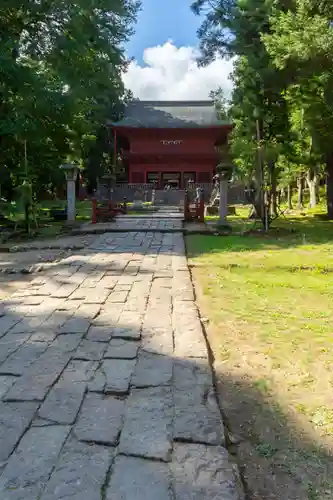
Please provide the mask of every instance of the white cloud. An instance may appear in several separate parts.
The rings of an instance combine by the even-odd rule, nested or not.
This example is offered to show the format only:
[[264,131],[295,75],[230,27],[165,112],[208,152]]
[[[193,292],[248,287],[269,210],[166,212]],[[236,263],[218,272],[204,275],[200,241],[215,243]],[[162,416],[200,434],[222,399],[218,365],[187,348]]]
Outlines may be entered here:
[[169,40],[163,45],[145,49],[143,56],[144,66],[139,65],[137,61],[131,62],[127,72],[123,77],[126,87],[132,90],[135,97],[148,100],[188,100],[207,99],[211,90],[216,90],[220,85],[225,91],[226,95],[230,94],[232,86],[229,76],[232,69],[232,61],[218,59],[205,67],[198,67],[197,63],[198,51],[193,47],[182,47],[178,48]]

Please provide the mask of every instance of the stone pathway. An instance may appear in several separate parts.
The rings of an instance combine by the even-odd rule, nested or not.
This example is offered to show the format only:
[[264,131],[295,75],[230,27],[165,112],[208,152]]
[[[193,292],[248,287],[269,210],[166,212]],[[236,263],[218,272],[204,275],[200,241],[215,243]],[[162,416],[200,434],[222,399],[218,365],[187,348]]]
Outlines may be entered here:
[[183,226],[182,217],[177,216],[177,217],[168,218],[164,215],[156,218],[151,216],[148,217],[132,216],[117,217],[113,222],[92,224],[90,222],[82,225],[76,232],[78,234],[82,233],[101,232],[132,232],[139,231],[143,232],[147,231],[164,232],[181,232]]
[[181,234],[165,234],[152,232],[106,234],[96,237],[86,249],[78,251],[41,273],[2,304],[0,311],[0,499],[6,500],[243,500],[243,495],[237,471],[225,448],[223,422],[216,402],[204,336],[196,307]]
[[25,273],[34,272],[46,266],[50,263],[57,261],[74,251],[81,250],[94,241],[96,235],[81,235],[79,236],[62,237],[51,239],[39,240],[14,244],[9,242],[7,245],[0,245],[0,274],[21,273]]

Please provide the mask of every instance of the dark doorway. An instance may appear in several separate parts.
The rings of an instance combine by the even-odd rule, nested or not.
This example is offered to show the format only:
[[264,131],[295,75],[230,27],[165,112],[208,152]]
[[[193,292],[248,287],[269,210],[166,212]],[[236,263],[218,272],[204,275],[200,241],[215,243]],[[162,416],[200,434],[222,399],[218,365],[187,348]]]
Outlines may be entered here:
[[148,172],[147,175],[147,183],[150,184],[154,184],[158,186],[160,182],[160,173],[158,172]]
[[192,184],[196,182],[196,172],[184,172],[183,177],[183,185],[184,189],[185,189],[189,188],[191,183],[193,183]]
[[169,185],[171,188],[178,189],[180,188],[181,180],[181,173],[179,172],[163,172],[162,175],[162,187]]

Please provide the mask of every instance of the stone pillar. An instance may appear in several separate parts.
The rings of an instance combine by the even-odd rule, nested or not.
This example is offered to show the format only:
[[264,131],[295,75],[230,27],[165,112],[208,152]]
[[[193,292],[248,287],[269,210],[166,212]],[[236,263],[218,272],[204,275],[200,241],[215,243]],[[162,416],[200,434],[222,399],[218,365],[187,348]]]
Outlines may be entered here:
[[227,225],[228,205],[228,180],[224,178],[221,175],[220,180],[220,193],[219,214],[219,225]]
[[75,185],[77,177],[78,171],[78,166],[73,164],[65,164],[60,167],[64,172],[66,177],[67,185],[67,223],[72,225],[75,221],[76,217],[76,194]]
[[71,179],[70,181],[68,178],[67,183],[67,219],[69,223],[74,222],[76,218],[76,204],[75,181]]

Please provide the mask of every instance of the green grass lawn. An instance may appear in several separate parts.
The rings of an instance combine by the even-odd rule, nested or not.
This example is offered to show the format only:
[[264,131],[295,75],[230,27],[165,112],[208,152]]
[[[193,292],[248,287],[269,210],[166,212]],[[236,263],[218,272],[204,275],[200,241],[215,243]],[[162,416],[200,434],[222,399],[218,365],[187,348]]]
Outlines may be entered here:
[[[38,205],[39,209],[39,213],[41,220],[48,218],[49,210],[52,208],[66,208],[66,200],[51,200],[49,201],[43,201]],[[82,201],[76,201],[77,220],[87,221],[91,219],[91,215],[92,207],[91,201],[87,200]]]
[[[241,437],[238,449],[238,455],[255,498],[327,500],[333,498],[333,234],[333,223],[319,221],[312,215],[304,217],[293,215],[275,222],[275,228],[267,235],[252,234],[245,236],[189,236],[186,241],[190,263],[195,281],[202,314],[209,319],[208,334],[216,360],[222,399],[232,432]],[[230,221],[237,228],[241,223],[236,217]]]

